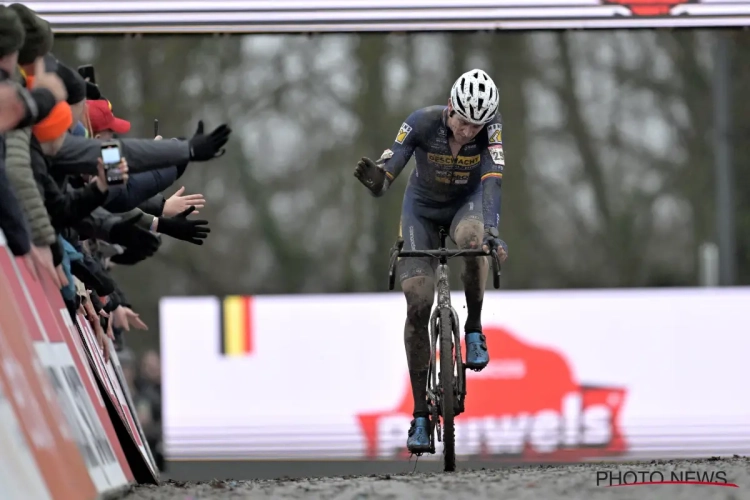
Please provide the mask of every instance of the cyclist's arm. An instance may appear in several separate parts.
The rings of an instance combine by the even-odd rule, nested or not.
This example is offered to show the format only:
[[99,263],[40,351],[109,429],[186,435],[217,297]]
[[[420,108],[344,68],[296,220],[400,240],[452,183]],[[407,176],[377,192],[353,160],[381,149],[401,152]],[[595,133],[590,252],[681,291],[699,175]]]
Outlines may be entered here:
[[417,137],[417,123],[421,113],[421,109],[411,114],[401,126],[398,132],[393,144],[390,149],[385,151],[377,163],[383,166],[386,174],[386,179],[383,188],[377,196],[381,196],[395,180],[403,170],[411,158],[418,144]]
[[481,181],[483,193],[483,215],[485,228],[498,227],[500,218],[501,206],[501,190],[504,166],[505,162],[501,136],[497,134],[498,126],[503,127],[499,124],[493,124],[487,129],[490,136],[488,140],[488,148],[482,153],[481,160]]

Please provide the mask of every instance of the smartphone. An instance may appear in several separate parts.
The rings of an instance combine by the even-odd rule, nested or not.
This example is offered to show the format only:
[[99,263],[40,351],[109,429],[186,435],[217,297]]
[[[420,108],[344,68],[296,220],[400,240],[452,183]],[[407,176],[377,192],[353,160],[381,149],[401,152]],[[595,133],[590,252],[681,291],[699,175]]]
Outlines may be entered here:
[[158,119],[154,119],[154,137],[157,137],[159,134],[159,123]]
[[96,84],[95,74],[93,65],[90,64],[86,65],[78,66],[77,70],[81,77],[85,79],[94,84]]
[[108,185],[116,185],[124,183],[122,173],[119,168],[119,164],[121,160],[121,155],[118,141],[107,141],[102,143],[101,148],[101,157],[104,163],[107,181]]

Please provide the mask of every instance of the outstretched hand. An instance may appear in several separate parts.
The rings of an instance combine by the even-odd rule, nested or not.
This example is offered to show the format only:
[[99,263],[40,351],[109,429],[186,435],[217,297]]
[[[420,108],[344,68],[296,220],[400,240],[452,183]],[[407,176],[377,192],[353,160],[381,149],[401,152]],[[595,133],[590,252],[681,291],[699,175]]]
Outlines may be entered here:
[[383,168],[367,157],[364,157],[360,159],[354,172],[354,176],[375,195],[381,192],[385,183],[386,176],[385,171]]

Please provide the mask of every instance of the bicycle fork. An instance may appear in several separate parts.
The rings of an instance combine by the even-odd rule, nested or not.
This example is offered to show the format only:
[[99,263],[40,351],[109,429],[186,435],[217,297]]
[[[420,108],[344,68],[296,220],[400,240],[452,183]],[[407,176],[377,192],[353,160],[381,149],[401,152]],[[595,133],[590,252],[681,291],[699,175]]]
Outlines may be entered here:
[[[452,306],[450,300],[450,290],[447,277],[447,266],[439,265],[437,270],[438,280],[437,288],[438,302],[430,317],[429,330],[431,346],[427,393],[428,399],[428,406],[431,416],[431,426],[430,439],[431,453],[435,453],[434,430],[437,430],[438,441],[442,441],[442,430],[439,417],[442,413],[441,408],[443,399],[441,390],[453,390],[456,397],[454,411],[456,417],[464,412],[466,391],[465,378],[466,369],[463,364],[458,314]],[[437,349],[440,344],[440,312],[447,308],[450,312],[454,351],[454,364],[455,368],[454,379],[455,386],[451,388],[443,388],[438,381],[438,374]]]

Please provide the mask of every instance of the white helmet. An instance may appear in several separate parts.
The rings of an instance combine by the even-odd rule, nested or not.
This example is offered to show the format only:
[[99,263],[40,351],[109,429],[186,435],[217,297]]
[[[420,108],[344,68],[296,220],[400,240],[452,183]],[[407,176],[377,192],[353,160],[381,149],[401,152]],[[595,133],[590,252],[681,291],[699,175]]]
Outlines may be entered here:
[[483,70],[475,69],[465,73],[458,78],[451,89],[450,101],[453,109],[465,120],[476,125],[483,125],[491,121],[497,115],[499,100],[499,91],[491,78]]

